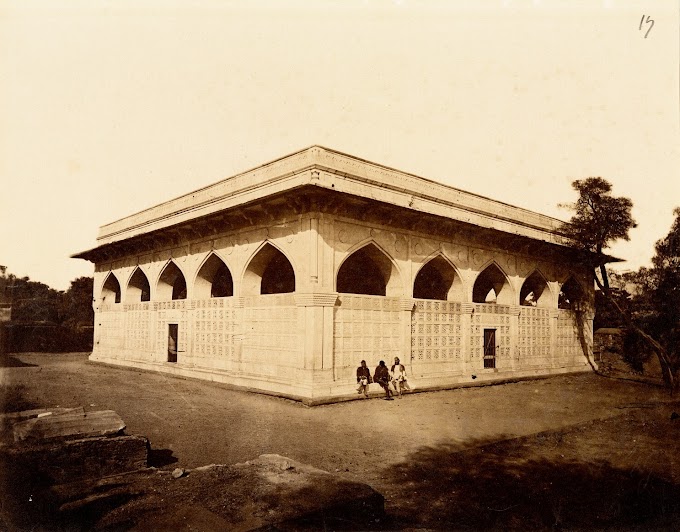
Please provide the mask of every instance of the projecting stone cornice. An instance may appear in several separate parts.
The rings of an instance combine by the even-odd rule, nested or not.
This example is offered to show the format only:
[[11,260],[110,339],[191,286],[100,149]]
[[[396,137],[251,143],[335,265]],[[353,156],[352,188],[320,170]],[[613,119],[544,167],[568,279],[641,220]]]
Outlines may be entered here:
[[263,202],[272,197],[286,197],[293,192],[298,196],[301,189],[316,187],[384,204],[391,210],[402,210],[415,214],[422,213],[554,244],[560,245],[564,243],[558,232],[561,222],[553,218],[464,191],[430,180],[319,146],[314,146],[284,157],[101,227],[97,240],[98,247],[145,235],[199,219],[216,215]]

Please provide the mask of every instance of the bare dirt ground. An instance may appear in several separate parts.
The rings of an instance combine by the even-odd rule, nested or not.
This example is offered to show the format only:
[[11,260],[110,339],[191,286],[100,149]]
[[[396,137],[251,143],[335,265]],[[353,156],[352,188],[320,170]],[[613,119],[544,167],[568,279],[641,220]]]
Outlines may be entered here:
[[0,368],[0,384],[23,385],[23,399],[33,407],[84,407],[88,410],[115,410],[127,424],[126,433],[146,436],[151,440],[153,462],[161,468],[193,468],[211,463],[228,464],[249,460],[266,453],[276,453],[369,485],[384,495],[389,520],[378,525],[367,523],[365,528],[412,529],[540,529],[556,527],[571,529],[678,529],[680,525],[680,420],[671,415],[680,411],[680,404],[657,385],[626,380],[586,374],[481,387],[411,394],[391,402],[375,398],[309,408],[288,400],[229,389],[222,385],[88,363],[86,354],[29,354],[11,355],[8,367]]

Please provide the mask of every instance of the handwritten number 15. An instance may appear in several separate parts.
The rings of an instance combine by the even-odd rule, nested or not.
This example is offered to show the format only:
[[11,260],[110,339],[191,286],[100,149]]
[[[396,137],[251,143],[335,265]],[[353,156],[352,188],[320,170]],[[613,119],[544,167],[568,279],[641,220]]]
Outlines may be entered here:
[[640,22],[639,28],[642,32],[643,26],[643,24],[650,24],[649,27],[646,32],[644,38],[647,38],[648,35],[654,25],[654,21],[650,16],[646,16],[646,21],[645,19],[645,15],[643,15]]

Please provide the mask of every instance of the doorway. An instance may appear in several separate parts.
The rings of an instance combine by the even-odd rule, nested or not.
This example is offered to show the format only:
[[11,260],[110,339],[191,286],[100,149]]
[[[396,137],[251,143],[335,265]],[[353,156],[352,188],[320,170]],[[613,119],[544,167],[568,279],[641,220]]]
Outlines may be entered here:
[[168,362],[176,363],[177,361],[178,330],[178,324],[168,324],[168,348],[167,350]]
[[484,329],[484,368],[496,368],[496,344],[495,337],[496,329]]

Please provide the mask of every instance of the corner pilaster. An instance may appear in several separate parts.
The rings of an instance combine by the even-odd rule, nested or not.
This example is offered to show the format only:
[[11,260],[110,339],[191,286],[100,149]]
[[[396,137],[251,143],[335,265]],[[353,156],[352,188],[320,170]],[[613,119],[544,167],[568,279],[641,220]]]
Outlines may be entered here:
[[470,370],[471,364],[472,343],[471,339],[472,335],[472,317],[474,310],[474,304],[469,302],[461,303],[461,331],[462,343],[461,347],[463,358],[463,372],[466,373]]
[[413,363],[412,356],[412,315],[415,305],[415,299],[411,298],[403,298],[399,300],[399,308],[401,317],[400,321],[401,329],[401,341],[400,360],[404,362],[408,360],[411,367]]
[[523,308],[519,305],[511,305],[508,312],[510,319],[510,339],[511,367],[513,370],[518,368],[521,366],[519,344],[519,317]]
[[557,353],[559,348],[557,335],[558,331],[558,319],[560,314],[559,309],[552,308],[549,309],[551,342],[550,345],[550,364],[552,368],[556,367]]
[[295,293],[294,298],[295,304],[299,308],[300,324],[304,333],[302,340],[302,349],[303,367],[306,378],[312,385],[318,381],[325,382],[334,381],[333,322],[333,309],[338,299],[338,293]]

